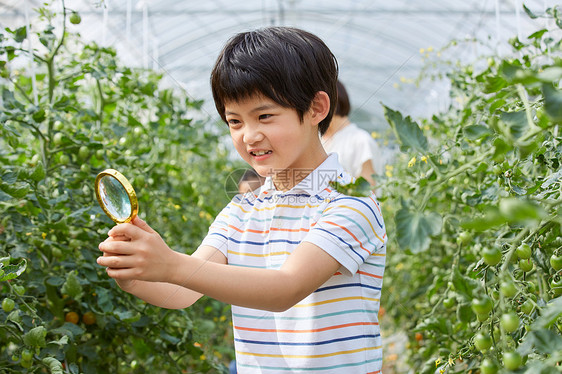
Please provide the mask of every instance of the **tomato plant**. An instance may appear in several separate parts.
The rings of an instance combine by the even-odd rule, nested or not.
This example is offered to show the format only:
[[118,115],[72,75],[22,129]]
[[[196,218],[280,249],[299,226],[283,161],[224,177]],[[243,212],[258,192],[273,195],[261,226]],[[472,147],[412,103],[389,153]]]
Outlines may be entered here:
[[[553,7],[538,16],[525,9],[530,18],[545,17],[554,20],[552,29],[540,29],[524,38],[513,38],[507,46],[512,52],[500,56],[485,53],[470,61],[457,59],[467,42],[455,41],[425,60],[426,65],[416,82],[421,85],[437,81],[449,87],[449,104],[446,110],[431,117],[414,119],[384,105],[385,115],[402,152],[395,157],[392,172],[378,178],[389,240],[389,251],[381,304],[386,310],[386,321],[396,329],[424,333],[424,344],[416,344],[412,336],[406,356],[412,371],[419,373],[466,373],[480,369],[482,373],[508,372],[512,370],[529,373],[554,372],[561,362],[562,291],[561,278],[562,214],[561,178],[562,142],[560,127],[562,120],[562,43],[560,37],[562,22],[560,8]],[[470,46],[480,45],[486,51],[486,41],[470,40]]]
[[[201,103],[189,98],[183,91],[163,86],[161,73],[124,66],[113,49],[85,42],[69,31],[69,23],[79,23],[79,16],[62,7],[59,14],[47,2],[39,10],[28,35],[25,26],[0,32],[0,249],[0,287],[4,306],[0,312],[0,367],[7,372],[41,373],[60,369],[63,363],[69,373],[208,372],[225,372],[227,363],[233,357],[229,307],[206,298],[187,310],[167,310],[151,306],[121,291],[96,263],[97,244],[104,239],[113,223],[105,216],[95,201],[93,186],[97,172],[110,167],[120,170],[132,181],[139,199],[140,215],[165,238],[173,249],[190,253],[205,235],[212,219],[229,202],[222,183],[237,165],[231,162],[218,139],[225,133],[201,112]],[[25,49],[27,36],[33,38],[35,51]],[[30,53],[33,57],[35,76],[29,69]]]

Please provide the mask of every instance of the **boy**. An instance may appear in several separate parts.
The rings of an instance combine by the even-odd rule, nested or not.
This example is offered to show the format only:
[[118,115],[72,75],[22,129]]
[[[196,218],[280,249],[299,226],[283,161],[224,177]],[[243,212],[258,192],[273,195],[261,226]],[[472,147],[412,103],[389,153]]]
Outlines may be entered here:
[[360,198],[342,195],[330,187],[329,181],[350,182],[350,176],[343,172],[335,156],[325,154],[319,135],[329,126],[336,97],[337,64],[331,52],[318,37],[295,28],[272,27],[235,35],[223,49],[212,72],[211,81],[215,104],[222,118],[228,125],[235,148],[249,165],[267,180],[251,201],[238,194],[217,217],[203,242],[191,256],[171,250],[157,233],[141,220],[115,226],[100,247],[105,254],[97,260],[123,289],[155,305],[167,308],[186,308],[204,294],[232,305],[237,367],[239,373],[313,372],[318,373],[379,373],[382,362],[382,348],[377,316],[384,267],[386,234],[378,203],[373,196]]

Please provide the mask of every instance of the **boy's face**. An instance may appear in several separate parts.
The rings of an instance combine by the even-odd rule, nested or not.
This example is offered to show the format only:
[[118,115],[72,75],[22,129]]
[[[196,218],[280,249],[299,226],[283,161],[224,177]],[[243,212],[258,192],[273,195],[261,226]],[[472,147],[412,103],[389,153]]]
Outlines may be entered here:
[[287,169],[302,169],[312,171],[317,165],[310,153],[319,142],[318,128],[310,112],[304,114],[302,123],[295,109],[283,107],[272,100],[260,95],[255,95],[240,102],[227,102],[225,106],[225,113],[230,132],[235,148],[244,160],[262,176],[271,176],[275,179]]

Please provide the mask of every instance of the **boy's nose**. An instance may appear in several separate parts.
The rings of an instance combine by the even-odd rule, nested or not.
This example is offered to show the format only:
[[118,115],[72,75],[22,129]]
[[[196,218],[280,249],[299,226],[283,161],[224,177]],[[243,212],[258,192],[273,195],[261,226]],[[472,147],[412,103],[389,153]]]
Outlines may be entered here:
[[246,144],[254,144],[264,139],[263,133],[258,129],[254,128],[249,127],[251,128],[246,129],[243,139]]

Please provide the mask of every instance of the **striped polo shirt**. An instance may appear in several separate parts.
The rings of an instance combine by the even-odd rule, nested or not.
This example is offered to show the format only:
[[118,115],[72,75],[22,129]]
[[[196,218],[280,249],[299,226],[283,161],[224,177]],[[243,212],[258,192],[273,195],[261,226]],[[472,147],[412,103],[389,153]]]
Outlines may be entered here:
[[292,189],[284,192],[276,190],[271,179],[267,178],[265,184],[255,192],[236,196],[216,218],[202,244],[217,248],[226,256],[229,265],[258,268],[279,269],[294,249],[303,241],[311,242],[323,249],[341,264],[341,268],[325,284],[287,311],[278,313],[236,306],[232,306],[233,323],[237,368],[240,373],[379,373],[382,365],[382,347],[378,317],[379,302],[383,278],[387,238],[379,204],[374,195],[367,197],[353,197],[342,194],[330,187],[329,182],[336,180],[344,184],[351,181],[338,162],[336,154],[331,154],[316,170],[302,170],[306,177]]

